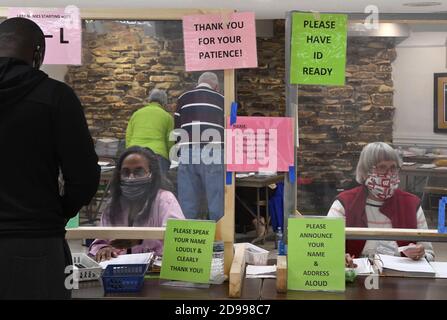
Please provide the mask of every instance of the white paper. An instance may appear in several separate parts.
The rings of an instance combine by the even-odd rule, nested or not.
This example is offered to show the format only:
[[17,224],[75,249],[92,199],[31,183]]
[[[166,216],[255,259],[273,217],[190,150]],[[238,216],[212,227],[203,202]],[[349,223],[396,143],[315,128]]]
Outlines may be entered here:
[[249,265],[248,265],[246,269],[246,274],[262,274],[276,272],[276,265],[270,266]]
[[105,269],[108,265],[125,264],[147,264],[151,261],[153,254],[151,251],[150,253],[128,254],[119,255],[119,256],[110,260],[101,262],[99,263],[102,268]]
[[434,164],[423,164],[419,166],[419,168],[424,169],[429,169],[436,168],[436,165]]
[[101,171],[109,171],[115,169],[115,166],[101,166]]
[[383,267],[389,269],[400,271],[409,272],[435,273],[435,271],[432,267],[427,261],[426,259],[415,260],[405,257],[400,257],[378,254],[379,257],[383,264]]
[[110,162],[102,161],[98,161],[98,165],[102,166],[106,166],[110,164]]
[[435,277],[438,278],[447,278],[447,262],[430,262],[431,267],[432,266],[436,273]]
[[403,166],[411,166],[416,164],[416,162],[403,162]]
[[356,258],[352,261],[357,265],[357,269],[356,267],[355,270],[357,273],[358,274],[370,274],[374,273],[374,271],[372,266],[368,258]]
[[276,278],[276,266],[277,265],[269,266],[248,265],[246,269],[246,278]]

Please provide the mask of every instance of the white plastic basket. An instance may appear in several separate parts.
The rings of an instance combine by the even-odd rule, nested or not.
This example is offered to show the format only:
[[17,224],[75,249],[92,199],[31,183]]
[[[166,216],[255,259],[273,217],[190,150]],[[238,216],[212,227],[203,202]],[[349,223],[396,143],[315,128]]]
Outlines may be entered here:
[[102,269],[100,265],[86,254],[84,253],[72,253],[73,265],[73,269],[74,279],[78,279],[78,281],[85,281],[96,280],[100,278],[102,273]]
[[236,247],[239,245],[244,245],[245,247],[245,261],[247,264],[260,265],[267,265],[268,259],[269,251],[254,245],[250,243],[237,243],[233,245]]

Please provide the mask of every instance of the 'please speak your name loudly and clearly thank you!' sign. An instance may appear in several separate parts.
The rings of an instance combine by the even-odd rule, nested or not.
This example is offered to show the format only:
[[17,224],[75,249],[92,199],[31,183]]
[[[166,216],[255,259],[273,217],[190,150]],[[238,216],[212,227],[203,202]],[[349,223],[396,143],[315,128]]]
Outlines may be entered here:
[[167,223],[164,241],[163,260],[160,277],[163,279],[177,280],[198,283],[209,283],[210,277],[210,272],[216,224],[214,221],[169,219]]

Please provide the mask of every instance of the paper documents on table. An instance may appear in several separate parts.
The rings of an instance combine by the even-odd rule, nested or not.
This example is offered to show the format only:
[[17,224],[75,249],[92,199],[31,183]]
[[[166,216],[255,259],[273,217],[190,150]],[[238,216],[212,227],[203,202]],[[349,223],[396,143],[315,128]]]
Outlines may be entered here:
[[401,257],[386,255],[378,254],[376,261],[380,261],[383,267],[384,275],[394,276],[423,277],[434,277],[436,272],[426,259],[421,259],[416,261],[406,257]]
[[418,167],[421,169],[429,169],[436,168],[436,165],[434,164],[423,164]]
[[246,269],[246,278],[276,278],[276,265],[270,266],[249,265],[248,265]]
[[356,258],[352,260],[357,266],[355,269],[355,270],[359,275],[368,274],[373,274],[374,272],[373,266],[371,264],[368,258]]
[[436,273],[435,277],[438,278],[447,278],[447,262],[430,262],[431,267],[432,266]]
[[149,264],[153,256],[153,255],[152,251],[148,253],[130,254],[126,254],[120,255],[117,257],[107,261],[99,262],[100,266],[104,269],[109,265],[124,264]]

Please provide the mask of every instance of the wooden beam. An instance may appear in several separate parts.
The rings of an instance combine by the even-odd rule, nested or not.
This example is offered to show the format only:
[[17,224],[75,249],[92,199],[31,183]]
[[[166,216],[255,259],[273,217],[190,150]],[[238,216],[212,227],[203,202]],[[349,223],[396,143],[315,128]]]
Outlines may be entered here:
[[244,279],[245,271],[245,245],[240,243],[236,248],[233,260],[231,267],[229,278],[229,297],[233,298],[237,298],[241,297],[242,292],[242,284]]
[[286,293],[287,291],[287,256],[278,256],[277,258],[276,287],[278,293]]
[[66,239],[164,239],[165,227],[78,227],[80,228],[67,229],[66,235]]
[[[182,20],[183,15],[210,14],[227,14],[233,12],[233,10],[225,9],[163,9],[141,8],[80,8],[81,19],[112,20],[149,20]],[[8,7],[0,7],[0,17],[6,17]]]
[[[224,272],[228,277],[233,259],[233,249],[235,229],[235,177],[233,172],[232,175],[232,184],[228,185],[224,182],[224,217],[218,221],[217,225],[216,232],[220,240],[224,241]],[[224,87],[225,119],[230,115],[232,102],[235,101],[235,74],[234,70],[224,70]],[[225,181],[226,169],[226,163],[225,166],[224,179]],[[224,144],[224,149],[226,145]],[[226,119],[225,124],[226,126]]]
[[[389,240],[409,240],[420,241],[447,242],[447,234],[438,233],[438,231],[433,229],[406,229],[384,228],[360,228],[346,227],[346,239],[351,240],[368,240],[372,239]],[[78,227],[80,228],[67,229],[66,238],[71,239],[99,238],[110,239],[164,239],[165,227]],[[227,247],[232,252],[232,247]],[[225,233],[227,237],[230,234]],[[224,242],[230,243],[224,239]]]
[[433,229],[432,230],[426,229],[406,229],[384,228],[360,228],[346,227],[346,240],[399,240],[414,241],[445,242],[447,241],[447,234],[438,233],[438,231]]

